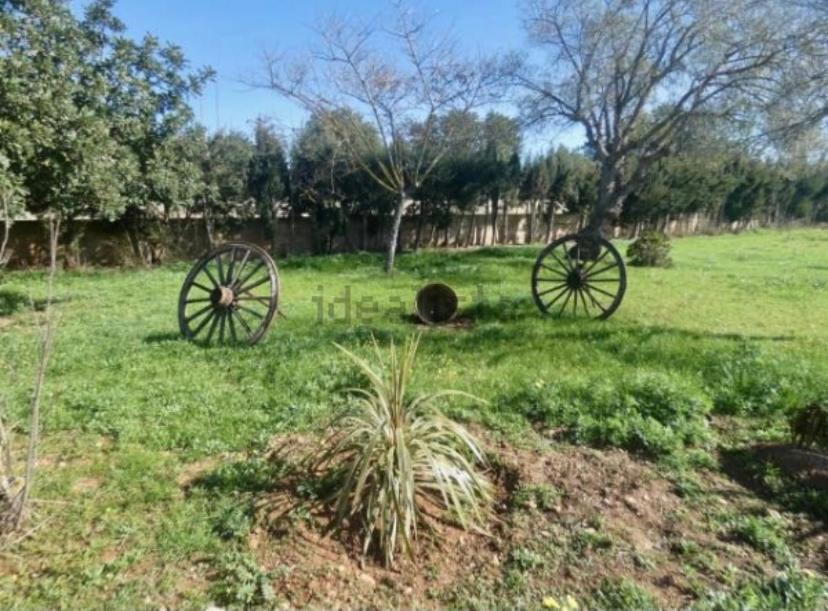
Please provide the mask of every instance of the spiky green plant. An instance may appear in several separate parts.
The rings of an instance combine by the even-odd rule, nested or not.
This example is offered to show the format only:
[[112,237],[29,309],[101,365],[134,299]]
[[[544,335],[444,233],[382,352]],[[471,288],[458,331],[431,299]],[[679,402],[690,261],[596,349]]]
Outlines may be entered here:
[[342,527],[345,522],[362,527],[363,554],[367,554],[374,544],[387,565],[392,565],[400,546],[410,555],[425,508],[440,507],[453,516],[463,527],[481,530],[491,497],[491,484],[477,467],[486,463],[479,444],[465,428],[442,415],[436,403],[451,394],[467,395],[452,390],[412,396],[406,391],[414,369],[419,335],[409,339],[399,354],[392,341],[386,360],[375,341],[376,367],[341,346],[336,346],[356,363],[371,383],[368,389],[352,389],[354,401],[351,409],[335,422],[333,434],[323,443],[315,458],[317,468],[327,472],[334,482],[332,499],[335,509],[335,526]]

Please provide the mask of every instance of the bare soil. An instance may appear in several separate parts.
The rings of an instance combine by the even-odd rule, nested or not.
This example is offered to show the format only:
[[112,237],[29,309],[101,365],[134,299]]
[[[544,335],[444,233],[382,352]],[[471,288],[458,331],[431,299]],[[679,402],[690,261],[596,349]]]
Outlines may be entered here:
[[[489,439],[485,444],[492,458],[490,475],[497,488],[497,498],[487,535],[465,531],[441,520],[432,520],[428,532],[421,532],[414,558],[401,557],[396,568],[385,568],[374,556],[363,557],[357,533],[329,533],[330,517],[323,506],[308,501],[300,490],[302,478],[286,478],[285,485],[261,500],[259,526],[250,534],[249,545],[262,567],[273,574],[273,589],[292,606],[319,606],[327,608],[437,607],[448,603],[465,604],[471,597],[491,602],[521,601],[537,605],[545,593],[571,594],[581,601],[605,578],[629,578],[647,590],[665,607],[688,605],[701,591],[726,588],[733,574],[771,575],[777,572],[771,559],[751,548],[722,534],[717,515],[767,512],[767,507],[744,487],[720,474],[704,471],[702,500],[681,498],[673,484],[649,465],[620,450],[603,451],[573,446],[551,445],[537,449],[522,449]],[[828,547],[824,535],[814,534],[811,523],[804,522],[796,528],[801,531],[803,565],[821,572],[828,569]],[[316,440],[293,435],[277,440],[279,461],[301,456]],[[555,490],[554,500],[545,506],[516,501],[527,488]]]

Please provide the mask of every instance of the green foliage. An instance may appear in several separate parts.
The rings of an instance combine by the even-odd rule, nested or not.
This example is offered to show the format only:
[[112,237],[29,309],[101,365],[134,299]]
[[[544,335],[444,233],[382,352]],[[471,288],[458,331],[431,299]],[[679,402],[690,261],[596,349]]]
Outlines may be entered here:
[[273,602],[276,597],[270,583],[270,575],[262,569],[251,555],[240,551],[233,550],[224,554],[217,559],[217,568],[215,578],[215,582],[211,588],[211,592],[219,604],[234,607],[248,608],[265,605]]
[[620,447],[652,457],[660,457],[679,453],[686,447],[705,446],[711,438],[706,416],[711,408],[709,398],[694,385],[674,376],[653,372],[641,373],[618,380],[598,379],[571,384],[561,383],[540,385],[504,398],[501,408],[518,410],[530,419],[552,427],[563,426],[568,439],[590,445]]
[[800,409],[792,415],[790,422],[791,432],[794,443],[805,447],[816,446],[823,448],[828,448],[828,407],[822,404],[814,403]]
[[823,392],[825,381],[809,369],[807,364],[788,358],[783,354],[763,349],[760,345],[744,342],[737,346],[728,357],[718,359],[705,368],[704,375],[716,412],[726,414],[771,414],[784,415],[812,401]]
[[542,483],[538,484],[523,485],[515,491],[512,501],[513,506],[521,509],[528,510],[538,509],[542,511],[550,511],[562,497],[562,492],[550,484]]
[[627,249],[627,256],[628,260],[631,265],[646,267],[668,267],[672,265],[672,261],[669,255],[671,245],[669,236],[661,232],[655,231],[645,231],[642,235],[635,240]]
[[3,9],[0,45],[0,79],[4,84],[0,98],[0,152],[10,160],[11,171],[18,176],[27,193],[27,207],[30,212],[57,211],[70,218],[82,214],[97,214],[114,219],[130,206],[146,207],[151,203],[168,203],[159,197],[164,189],[154,180],[153,161],[169,153],[168,143],[191,118],[187,98],[198,91],[211,74],[209,70],[187,74],[185,60],[177,46],[163,46],[151,35],[138,42],[123,34],[125,27],[111,12],[111,2],[100,0],[87,5],[83,18],[76,18],[67,4],[55,2],[16,3]]
[[710,593],[701,601],[692,607],[695,611],[733,611],[775,609],[785,609],[791,611],[809,611],[822,608],[828,603],[828,582],[808,571],[792,568],[766,580],[758,579],[739,584],[738,586],[724,591]]
[[656,611],[659,607],[658,603],[650,593],[634,582],[627,579],[604,579],[598,588],[593,592],[591,608],[609,611]]
[[728,528],[730,535],[759,551],[766,554],[779,564],[783,563],[791,557],[791,553],[786,541],[785,531],[786,527],[785,523],[779,516],[762,516],[748,515],[746,516],[739,516],[730,521]]
[[538,553],[530,549],[523,547],[519,547],[511,551],[509,560],[511,565],[519,571],[523,572],[530,571],[542,565],[543,563],[543,557]]
[[442,416],[434,404],[452,393],[447,391],[410,397],[407,388],[412,375],[419,341],[419,337],[410,340],[399,354],[392,342],[386,361],[375,343],[375,355],[381,369],[377,370],[368,362],[339,346],[358,366],[370,382],[370,390],[355,390],[356,408],[337,421],[333,436],[324,443],[313,462],[326,468],[335,488],[336,522],[341,526],[344,520],[360,520],[363,531],[363,552],[367,553],[371,544],[376,544],[386,564],[392,565],[399,547],[412,554],[414,537],[422,520],[423,503],[437,504],[450,511],[465,528],[482,525],[491,496],[490,483],[477,470],[474,463],[485,461],[478,442],[461,426]]

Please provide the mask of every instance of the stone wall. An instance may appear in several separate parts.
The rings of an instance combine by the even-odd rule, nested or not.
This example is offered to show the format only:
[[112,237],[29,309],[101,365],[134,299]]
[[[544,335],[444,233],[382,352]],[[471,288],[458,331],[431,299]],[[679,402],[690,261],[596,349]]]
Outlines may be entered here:
[[[62,257],[68,266],[96,265],[105,266],[132,265],[180,259],[195,259],[209,248],[203,221],[199,219],[178,219],[170,222],[162,234],[135,236],[121,223],[98,220],[77,221],[64,226]],[[468,247],[498,244],[522,244],[528,242],[529,216],[524,213],[501,216],[495,237],[488,218],[483,214],[456,216],[448,227],[436,227],[427,222],[420,224],[416,217],[405,217],[399,242],[404,249],[419,247]],[[318,232],[310,218],[281,219],[277,229],[277,257],[328,252],[379,251],[384,249],[385,226],[381,220],[374,217],[354,217],[350,222],[345,234],[329,240]],[[22,268],[43,265],[47,260],[47,230],[42,222],[31,220],[15,222],[11,234],[12,256],[9,267]],[[672,235],[683,235],[743,230],[759,225],[754,221],[721,225],[706,216],[696,214],[666,221],[659,228]],[[244,240],[259,244],[269,249],[270,244],[265,225],[258,219],[235,220],[220,231],[219,241]],[[578,230],[579,220],[575,215],[557,215],[551,232],[541,220],[535,230],[535,241],[539,242]],[[618,238],[635,236],[641,227],[615,227],[607,232]]]

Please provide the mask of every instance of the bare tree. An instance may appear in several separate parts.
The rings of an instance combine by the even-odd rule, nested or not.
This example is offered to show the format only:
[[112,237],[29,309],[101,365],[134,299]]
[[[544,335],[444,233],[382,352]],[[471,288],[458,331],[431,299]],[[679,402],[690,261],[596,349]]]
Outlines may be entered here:
[[11,450],[11,440],[3,418],[5,414],[0,411],[0,534],[18,529],[22,525],[28,514],[29,502],[36,475],[40,437],[40,427],[41,409],[48,366],[52,351],[56,326],[56,322],[52,306],[57,265],[57,248],[59,232],[59,218],[49,218],[50,240],[50,265],[47,280],[47,292],[45,304],[40,323],[40,336],[39,351],[33,390],[30,403],[28,439],[25,463],[22,469],[23,473],[16,475]]
[[764,99],[765,103],[760,109],[766,124],[764,134],[768,136],[773,144],[782,149],[801,148],[802,143],[812,152],[824,152],[824,146],[813,146],[813,139],[822,137],[828,115],[828,4],[823,0],[790,0],[786,22],[796,19],[800,22],[799,31],[790,60],[782,66],[777,75],[776,86]]
[[533,42],[548,53],[548,63],[535,67],[524,65],[514,76],[525,94],[523,102],[527,120],[535,122],[556,121],[582,125],[588,145],[600,167],[598,197],[586,229],[599,232],[603,222],[619,213],[624,200],[638,185],[649,166],[669,152],[674,133],[692,119],[710,115],[736,116],[751,99],[773,88],[775,77],[796,44],[798,22],[780,0],[533,0],[525,5],[526,27]]
[[[461,58],[450,36],[432,36],[428,22],[396,3],[395,18],[386,27],[377,20],[364,24],[339,17],[328,18],[316,29],[322,45],[305,59],[286,63],[282,57],[266,55],[266,86],[294,101],[314,115],[328,122],[331,129],[341,140],[351,162],[362,169],[380,186],[395,194],[397,203],[386,239],[387,253],[385,267],[390,273],[393,267],[402,218],[410,195],[434,169],[446,152],[449,139],[438,133],[437,124],[440,117],[453,110],[467,111],[489,101],[501,74],[493,60]],[[363,125],[366,121],[379,133],[379,147],[374,133],[367,133]],[[354,112],[338,112],[347,109]]]

